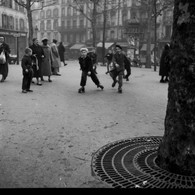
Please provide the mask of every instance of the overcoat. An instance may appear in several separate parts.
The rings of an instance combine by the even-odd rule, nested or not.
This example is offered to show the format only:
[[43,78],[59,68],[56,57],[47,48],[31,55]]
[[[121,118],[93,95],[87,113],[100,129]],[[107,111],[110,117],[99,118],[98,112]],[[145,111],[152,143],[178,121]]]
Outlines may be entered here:
[[165,48],[162,53],[160,61],[159,75],[162,76],[167,76],[169,75],[170,67],[169,62],[170,64],[169,49],[167,48]]
[[58,49],[55,43],[51,43],[50,47],[51,46],[52,61],[52,67],[55,68],[59,68],[61,63],[59,54]]

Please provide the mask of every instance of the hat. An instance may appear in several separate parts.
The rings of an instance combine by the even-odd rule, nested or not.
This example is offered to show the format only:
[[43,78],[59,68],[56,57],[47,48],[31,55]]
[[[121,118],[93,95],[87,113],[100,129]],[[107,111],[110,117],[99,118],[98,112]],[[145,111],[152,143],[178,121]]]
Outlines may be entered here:
[[45,38],[42,39],[42,42],[47,41],[49,40],[45,37]]
[[88,49],[86,48],[82,48],[81,47],[80,52],[84,51],[88,53]]
[[115,47],[117,47],[121,49],[122,51],[122,47],[119,45],[115,45]]

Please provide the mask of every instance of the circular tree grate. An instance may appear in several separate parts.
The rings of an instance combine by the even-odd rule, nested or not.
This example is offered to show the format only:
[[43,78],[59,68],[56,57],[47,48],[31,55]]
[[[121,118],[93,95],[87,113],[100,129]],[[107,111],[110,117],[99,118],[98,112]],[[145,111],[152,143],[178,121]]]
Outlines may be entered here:
[[159,137],[139,137],[130,139],[122,140],[108,144],[99,149],[94,155],[92,159],[92,171],[94,176],[103,181],[112,187],[117,188],[195,188],[195,177],[191,176],[187,176],[171,173],[158,167],[155,161],[157,154],[157,150],[162,137]]

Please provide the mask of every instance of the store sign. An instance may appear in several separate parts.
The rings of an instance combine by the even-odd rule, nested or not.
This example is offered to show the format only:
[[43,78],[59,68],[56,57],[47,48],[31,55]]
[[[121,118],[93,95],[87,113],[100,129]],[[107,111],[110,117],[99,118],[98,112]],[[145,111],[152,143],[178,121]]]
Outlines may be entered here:
[[3,35],[11,35],[15,37],[27,36],[26,35],[26,33],[20,33],[12,32],[8,32],[0,31],[0,34]]

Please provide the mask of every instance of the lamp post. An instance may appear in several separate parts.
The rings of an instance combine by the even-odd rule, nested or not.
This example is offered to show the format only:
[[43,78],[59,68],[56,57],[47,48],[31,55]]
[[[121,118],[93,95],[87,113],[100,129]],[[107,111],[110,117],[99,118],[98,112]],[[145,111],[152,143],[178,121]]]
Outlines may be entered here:
[[35,37],[38,38],[38,28],[36,24],[35,31]]

